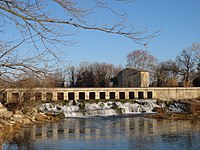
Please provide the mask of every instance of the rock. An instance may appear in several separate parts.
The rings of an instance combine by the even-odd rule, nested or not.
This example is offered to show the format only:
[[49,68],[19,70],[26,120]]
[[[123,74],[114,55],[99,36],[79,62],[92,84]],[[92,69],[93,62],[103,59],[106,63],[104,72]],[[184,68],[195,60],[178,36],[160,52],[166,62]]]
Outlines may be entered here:
[[30,124],[31,122],[32,121],[28,118],[23,118],[22,122],[25,124]]
[[5,107],[1,104],[3,103],[0,103],[0,109],[4,108]]
[[55,122],[59,121],[61,118],[50,115],[45,115],[41,113],[42,114],[39,114],[36,116],[35,117],[36,120],[42,122],[53,122],[51,121]]
[[0,110],[0,118],[7,119],[11,118],[13,114],[11,111],[9,111],[5,108],[1,109]]
[[156,107],[151,111],[156,112],[162,114],[163,114],[167,111],[163,108],[159,107]]
[[13,125],[17,122],[14,121],[10,121],[9,123]]
[[78,101],[77,100],[73,100],[73,105],[77,105]]
[[15,114],[19,114],[22,115],[23,114],[22,111],[18,110],[17,111],[16,109]]
[[183,102],[187,109],[186,108],[186,112],[191,113],[200,113],[200,101],[198,100],[191,100],[189,101],[190,100],[186,101]]
[[13,117],[13,121],[18,122],[22,122],[23,116],[24,115],[18,114],[14,114]]

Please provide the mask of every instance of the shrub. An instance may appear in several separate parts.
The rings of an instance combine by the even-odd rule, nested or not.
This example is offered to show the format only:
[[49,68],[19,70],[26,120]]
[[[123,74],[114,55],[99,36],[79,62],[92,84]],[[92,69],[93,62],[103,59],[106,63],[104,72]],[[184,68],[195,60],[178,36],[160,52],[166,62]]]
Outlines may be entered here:
[[194,87],[200,87],[200,77],[198,77],[194,79],[193,82],[192,82]]

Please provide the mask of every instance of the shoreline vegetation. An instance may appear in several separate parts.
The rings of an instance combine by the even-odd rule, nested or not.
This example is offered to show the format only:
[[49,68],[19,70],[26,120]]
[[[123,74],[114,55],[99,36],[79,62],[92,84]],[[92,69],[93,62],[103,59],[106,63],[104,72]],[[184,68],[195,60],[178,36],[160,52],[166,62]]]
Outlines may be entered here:
[[[23,107],[16,107],[16,104],[10,104],[4,105],[0,102],[0,147],[2,147],[4,142],[5,143],[11,141],[15,134],[19,132],[23,126],[36,124],[47,123],[51,122],[52,123],[62,121],[60,120],[64,118],[64,114],[59,114],[45,113],[38,109],[41,104],[42,103],[36,102],[33,104],[32,102],[31,107],[30,107],[23,105]],[[149,118],[158,119],[184,120],[196,120],[200,119],[200,98],[197,99],[179,100],[167,101],[157,100],[157,104],[161,106],[164,104],[164,106],[162,107],[155,107],[152,111],[157,113],[145,115],[145,117]],[[182,107],[180,108],[184,111],[177,112],[173,112],[172,110],[169,110],[169,106],[173,104],[177,106],[175,107]],[[123,99],[119,101],[123,102]],[[95,104],[98,101],[94,101]]]

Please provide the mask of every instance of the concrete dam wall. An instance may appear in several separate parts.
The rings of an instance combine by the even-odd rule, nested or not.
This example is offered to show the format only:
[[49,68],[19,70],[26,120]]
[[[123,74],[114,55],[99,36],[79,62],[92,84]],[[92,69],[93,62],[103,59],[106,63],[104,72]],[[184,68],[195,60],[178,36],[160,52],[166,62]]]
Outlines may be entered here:
[[200,87],[167,87],[158,88],[158,87],[150,87],[146,88],[35,88],[31,89],[25,88],[12,88],[4,89],[3,96],[6,98],[7,102],[15,101],[21,99],[30,98],[28,99],[49,101],[52,100],[75,100],[104,99],[159,99],[168,101],[176,99],[176,100],[181,99],[189,99],[200,98]]

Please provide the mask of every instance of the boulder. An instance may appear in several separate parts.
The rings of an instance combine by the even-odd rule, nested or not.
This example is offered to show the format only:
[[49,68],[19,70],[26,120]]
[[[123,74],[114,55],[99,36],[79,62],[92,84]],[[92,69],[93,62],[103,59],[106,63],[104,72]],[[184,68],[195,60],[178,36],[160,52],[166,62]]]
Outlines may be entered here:
[[28,118],[23,118],[22,122],[25,124],[30,124],[31,122],[32,121]]
[[156,112],[162,114],[166,113],[166,110],[164,108],[158,107],[156,107],[151,111]]
[[2,108],[1,110],[0,108],[0,118],[7,119],[11,118],[13,114],[12,111],[8,111],[6,108]]
[[4,108],[3,104],[0,102],[0,109]]
[[18,122],[22,122],[23,118],[23,115],[19,114],[14,114],[13,117],[13,121]]

